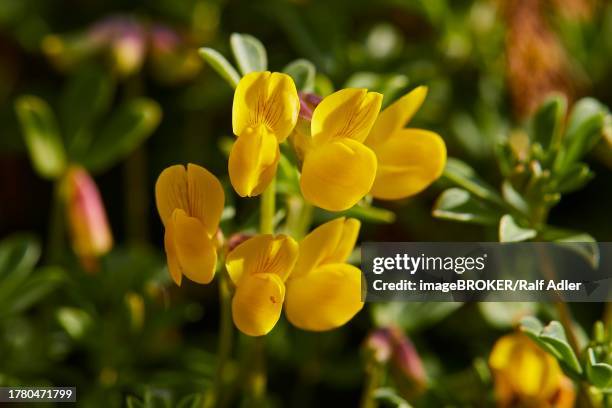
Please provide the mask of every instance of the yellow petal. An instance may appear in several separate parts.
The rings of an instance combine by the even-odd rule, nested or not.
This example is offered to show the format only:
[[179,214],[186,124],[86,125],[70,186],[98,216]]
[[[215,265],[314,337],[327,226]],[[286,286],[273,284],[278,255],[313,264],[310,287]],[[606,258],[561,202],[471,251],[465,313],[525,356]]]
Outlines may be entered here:
[[173,220],[172,230],[174,238],[176,253],[178,262],[184,275],[191,280],[197,283],[206,284],[213,280],[217,258],[216,250],[213,241],[209,238],[203,225],[197,218],[188,216],[183,210],[178,209],[173,212]]
[[419,193],[440,177],[444,169],[446,161],[446,147],[442,138],[434,132],[418,129],[403,129],[398,131],[390,138],[384,142],[372,147],[377,157],[378,165],[376,177],[370,193],[376,198],[392,200],[407,197]]
[[247,197],[256,196],[262,193],[272,180],[275,174],[280,155],[278,143],[274,136],[266,130],[264,126],[258,126],[256,129],[248,128],[235,142],[230,153],[228,168],[231,183],[237,193],[242,197]]
[[268,131],[274,135],[280,143],[285,140],[291,132],[297,121],[300,105],[298,94],[294,82],[290,76],[280,73],[272,73],[267,72],[253,72],[246,75],[241,79],[235,91],[232,116],[233,131],[236,136],[242,137],[247,128],[265,125]]
[[377,161],[374,152],[362,144],[351,139],[341,139],[315,148],[306,155],[302,168],[302,173],[300,183],[303,196],[311,203],[321,208],[331,211],[341,211],[352,207],[370,191],[376,174]]
[[338,91],[324,98],[313,112],[311,127],[312,139],[314,143],[321,144],[333,140],[348,138],[363,142],[368,135],[380,110],[383,95],[375,92],[369,92],[365,89],[358,89],[350,88]]
[[169,222],[166,226],[164,238],[164,244],[167,260],[167,264],[170,275],[174,282],[180,287],[182,280],[182,274],[176,251],[173,229],[173,222]]
[[163,224],[166,226],[171,217],[174,210],[178,208],[189,212],[189,200],[187,176],[184,165],[175,165],[167,168],[159,175],[155,188],[156,202],[158,211]]
[[287,319],[294,325],[305,330],[318,331],[329,330],[344,325],[364,306],[361,297],[361,273],[359,269],[351,265],[345,264],[327,264],[316,269],[307,275],[295,278],[291,276],[287,283],[287,291],[285,307]]
[[532,398],[536,397],[546,400],[554,394],[560,383],[562,375],[559,365],[555,359],[536,345],[524,334],[517,333],[504,336],[495,343],[489,358],[489,364],[493,371],[498,388],[503,389],[505,394],[510,393],[524,397]]
[[274,236],[269,234],[258,235],[245,241],[232,250],[226,258],[226,266],[229,276],[236,286],[241,286],[241,281],[247,276],[264,273],[277,275],[284,282],[293,268],[298,255],[298,245],[294,239],[285,235]]
[[357,239],[360,226],[360,222],[357,219],[341,217],[321,225],[312,231],[300,242],[298,259],[291,275],[293,277],[299,277],[304,275],[321,265],[331,263],[341,263],[345,262],[353,250],[355,243]]
[[427,87],[421,86],[416,88],[396,101],[381,112],[376,121],[369,135],[366,140],[366,144],[371,147],[386,140],[397,131],[401,129],[408,123],[424,102],[427,94]]
[[189,201],[189,215],[197,218],[203,225],[210,238],[216,233],[224,206],[224,192],[220,182],[215,176],[203,167],[193,164],[188,164],[187,169],[187,178]]
[[238,329],[244,333],[251,336],[260,336],[269,333],[278,321],[285,296],[285,287],[280,277],[274,274],[261,273],[252,275],[245,276],[241,283],[237,288],[232,301],[232,313],[234,322]]

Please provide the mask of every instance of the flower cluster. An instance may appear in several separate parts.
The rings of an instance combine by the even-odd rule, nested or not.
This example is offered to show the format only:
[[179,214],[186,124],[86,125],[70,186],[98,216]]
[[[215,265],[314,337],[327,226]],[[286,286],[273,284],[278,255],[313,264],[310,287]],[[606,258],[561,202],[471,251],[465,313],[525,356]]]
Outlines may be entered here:
[[[233,103],[232,128],[237,138],[230,152],[228,170],[231,183],[238,196],[249,197],[261,195],[274,180],[281,155],[280,144],[290,138],[301,165],[300,187],[305,201],[330,212],[350,209],[368,194],[380,199],[398,199],[418,193],[441,175],[446,159],[445,145],[440,136],[430,131],[403,128],[423,102],[427,90],[420,86],[379,114],[383,95],[363,89],[343,89],[322,99],[312,95],[300,96],[291,77],[283,73],[253,72],[244,76],[237,85]],[[336,328],[348,322],[363,306],[361,295],[361,275],[359,269],[347,263],[358,237],[360,222],[356,219],[340,217],[316,227],[299,244],[288,235],[262,234],[249,238],[230,250],[223,262],[234,288],[232,311],[234,323],[245,335],[264,336],[274,327],[284,306],[287,319],[294,325],[305,330],[320,331]],[[224,191],[218,179],[203,167],[191,164],[171,166],[162,172],[156,184],[156,202],[165,230],[164,241],[170,276],[180,286],[183,275],[197,283],[210,283],[214,277],[219,249],[215,238],[224,205]]]
[[[302,123],[296,127],[300,111],[300,98],[290,77],[282,73],[255,72],[246,75],[240,82],[236,90],[233,108],[233,130],[238,138],[230,154],[229,173],[233,187],[242,197],[259,195],[273,178],[280,155],[278,145],[289,136],[302,163],[300,186],[305,199],[316,206],[329,211],[342,211],[352,207],[368,194],[380,199],[399,199],[413,195],[423,190],[441,175],[446,161],[446,149],[443,139],[434,132],[420,129],[404,129],[405,125],[422,105],[427,92],[426,87],[419,87],[401,98],[379,114],[383,95],[363,89],[342,89],[320,100],[310,98],[301,104],[308,114],[301,117],[310,123],[309,128]],[[311,113],[309,104],[316,105]]]

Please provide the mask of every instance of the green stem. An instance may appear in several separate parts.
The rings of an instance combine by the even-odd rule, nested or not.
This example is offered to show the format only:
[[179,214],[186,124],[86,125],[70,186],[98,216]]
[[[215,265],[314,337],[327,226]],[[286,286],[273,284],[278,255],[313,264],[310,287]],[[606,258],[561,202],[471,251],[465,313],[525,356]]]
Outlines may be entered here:
[[374,397],[375,392],[381,385],[383,373],[383,369],[382,365],[375,361],[371,360],[368,364],[366,368],[366,375],[364,388],[360,405],[361,408],[374,408],[378,407],[378,403]]
[[219,275],[219,294],[220,316],[219,341],[218,345],[216,375],[215,376],[214,387],[210,393],[206,393],[203,406],[207,408],[215,406],[223,406],[225,382],[227,375],[227,366],[230,359],[234,335],[231,308],[231,290],[229,282],[229,278],[224,268]]
[[275,214],[276,182],[274,178],[261,196],[260,203],[260,232],[263,234],[274,234],[274,218]]
[[47,246],[48,250],[46,259],[48,263],[57,263],[59,260],[65,248],[65,231],[64,208],[64,204],[61,195],[61,179],[54,183],[50,218],[47,236]]

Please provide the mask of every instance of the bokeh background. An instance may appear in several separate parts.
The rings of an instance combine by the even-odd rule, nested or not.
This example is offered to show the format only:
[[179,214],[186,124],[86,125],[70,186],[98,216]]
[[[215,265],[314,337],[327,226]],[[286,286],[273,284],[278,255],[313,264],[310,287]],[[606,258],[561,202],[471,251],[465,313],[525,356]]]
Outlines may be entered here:
[[[359,85],[384,92],[386,105],[403,92],[423,83],[430,88],[427,101],[412,123],[438,132],[446,141],[449,154],[471,164],[489,184],[500,185],[501,176],[494,155],[497,143],[522,125],[550,92],[562,93],[571,101],[590,95],[609,107],[612,101],[612,4],[603,0],[439,0],[421,1],[213,0],[86,1],[0,0],[0,237],[7,240],[0,253],[0,385],[76,385],[80,406],[123,407],[128,396],[166,401],[171,407],[183,396],[205,389],[213,381],[218,321],[217,287],[188,284],[179,289],[170,282],[164,265],[162,227],[155,210],[153,187],[158,173],[170,164],[191,162],[201,164],[226,181],[226,154],[230,138],[232,89],[196,54],[199,46],[213,47],[229,57],[229,37],[232,32],[248,33],[260,39],[267,49],[270,69],[279,70],[296,58],[306,58],[316,64],[318,90]],[[322,334],[300,332],[281,320],[267,340],[269,403],[278,406],[356,406],[364,384],[363,340],[375,324],[394,322],[413,339],[431,380],[430,390],[417,406],[490,406],[493,402],[491,381],[485,363],[493,341],[508,330],[524,310],[553,317],[550,305],[489,306],[444,304],[428,305],[408,304],[376,309],[368,306],[345,328]],[[15,99],[22,94],[38,95],[69,119],[79,107],[63,103],[70,81],[89,69],[103,72],[108,80],[110,110],[134,98],[146,97],[158,102],[163,116],[157,129],[138,146],[93,173],[105,205],[116,244],[95,275],[84,271],[66,243],[57,248],[57,225],[53,221],[53,183],[39,177],[31,166],[14,108]],[[398,214],[394,223],[366,223],[362,240],[475,241],[496,240],[496,229],[435,219],[431,214],[433,202],[449,181],[442,179],[418,197],[380,205]],[[550,224],[587,232],[599,241],[612,241],[612,156],[609,141],[600,143],[586,159],[596,175],[581,191],[566,195],[550,214]],[[256,202],[241,203],[225,218],[226,231],[237,231],[253,220]],[[577,320],[587,329],[603,314],[604,304],[571,305]],[[101,50],[94,37],[112,26],[115,42]],[[11,287],[9,277],[16,270],[26,270],[22,284]],[[83,97],[81,109],[94,102]],[[238,357],[244,342],[238,338]]]

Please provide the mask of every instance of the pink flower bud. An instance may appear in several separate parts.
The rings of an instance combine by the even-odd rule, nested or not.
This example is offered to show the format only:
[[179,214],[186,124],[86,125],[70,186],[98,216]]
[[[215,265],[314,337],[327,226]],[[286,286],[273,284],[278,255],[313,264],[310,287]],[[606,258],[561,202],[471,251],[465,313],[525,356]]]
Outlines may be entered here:
[[312,115],[317,105],[322,101],[322,97],[313,93],[299,92],[300,110],[299,114],[300,118],[309,121],[312,119]]
[[67,221],[70,232],[73,249],[86,268],[91,270],[97,257],[106,253],[112,248],[113,240],[103,203],[96,184],[86,170],[80,167],[74,166],[69,169],[64,178],[63,183]]
[[365,347],[373,352],[372,357],[379,364],[387,365],[390,370],[391,376],[398,391],[407,398],[411,398],[421,393],[427,387],[427,377],[420,357],[412,342],[399,328],[393,327],[385,327],[377,330],[370,334],[365,343]]

